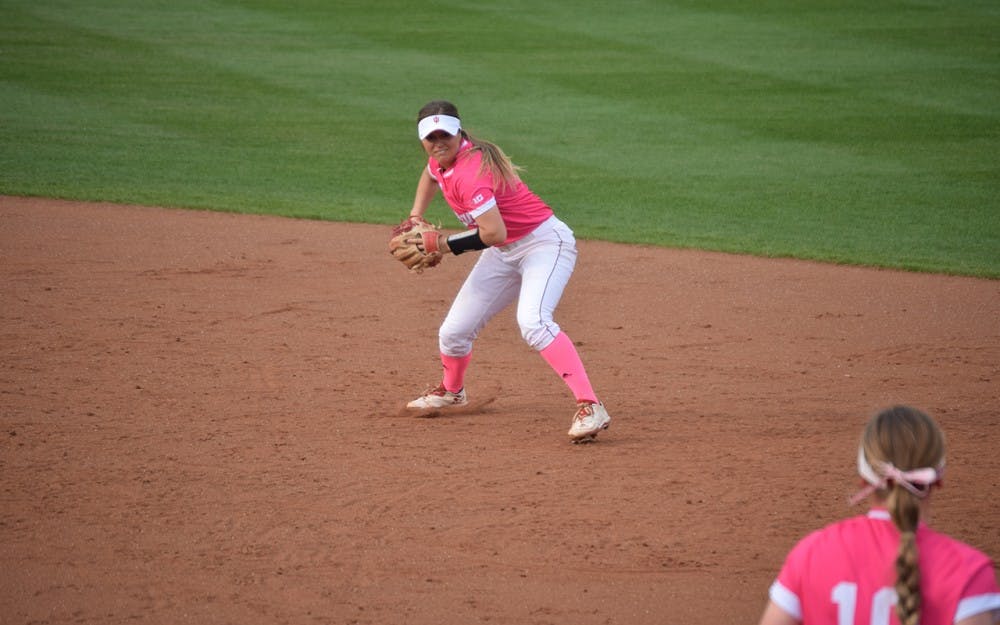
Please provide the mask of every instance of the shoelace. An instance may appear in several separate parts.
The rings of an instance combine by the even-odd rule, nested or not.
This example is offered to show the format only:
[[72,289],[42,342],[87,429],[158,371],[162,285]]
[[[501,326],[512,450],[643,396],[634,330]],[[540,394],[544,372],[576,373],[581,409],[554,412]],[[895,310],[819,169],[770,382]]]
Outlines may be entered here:
[[454,397],[458,396],[461,391],[458,393],[453,393],[447,390],[443,385],[443,384],[433,388],[429,388],[424,394],[424,396],[432,396],[445,397],[449,395]]
[[447,392],[443,385],[439,385],[435,387],[428,387],[421,396],[436,396],[443,397]]
[[593,408],[594,404],[590,403],[584,403],[578,405],[578,410],[575,416],[575,420],[581,420],[585,418],[594,414]]

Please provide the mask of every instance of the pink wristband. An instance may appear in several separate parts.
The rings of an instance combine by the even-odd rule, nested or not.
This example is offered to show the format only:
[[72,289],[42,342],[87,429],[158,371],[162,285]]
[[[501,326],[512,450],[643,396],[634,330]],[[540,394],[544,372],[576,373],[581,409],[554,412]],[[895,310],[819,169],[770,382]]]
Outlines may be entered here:
[[439,241],[440,234],[436,231],[423,231],[421,235],[425,254],[434,254],[440,252]]

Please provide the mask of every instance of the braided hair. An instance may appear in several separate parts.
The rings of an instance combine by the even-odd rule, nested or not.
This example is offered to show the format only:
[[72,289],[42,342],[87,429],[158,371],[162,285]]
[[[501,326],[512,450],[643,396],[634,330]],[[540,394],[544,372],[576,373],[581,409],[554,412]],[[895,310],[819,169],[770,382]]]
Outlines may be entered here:
[[[894,406],[879,413],[870,420],[863,433],[861,445],[868,462],[874,465],[889,463],[900,470],[907,471],[925,467],[938,467],[943,464],[945,445],[943,433],[932,418],[919,410],[906,406]],[[927,492],[921,491],[915,493],[890,479],[884,488],[876,490],[877,496],[884,501],[893,522],[900,532],[900,544],[895,563],[897,604],[896,609],[901,625],[919,625],[921,604],[920,575],[916,537],[920,514],[919,501]]]
[[[473,145],[472,151],[478,151],[482,153],[482,158],[479,175],[488,171],[500,190],[515,186],[521,181],[518,172],[522,169],[513,163],[499,146],[491,142],[474,137],[463,128],[459,133]],[[432,115],[446,115],[460,119],[457,107],[449,101],[437,100],[428,103],[422,107],[417,116],[418,121]]]

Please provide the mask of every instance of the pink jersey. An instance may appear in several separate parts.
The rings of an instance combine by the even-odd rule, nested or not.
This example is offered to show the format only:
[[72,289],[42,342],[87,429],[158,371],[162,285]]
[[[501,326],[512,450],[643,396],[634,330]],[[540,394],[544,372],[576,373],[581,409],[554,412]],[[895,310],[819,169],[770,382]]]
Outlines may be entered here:
[[[897,625],[894,563],[899,548],[899,533],[886,510],[875,508],[866,515],[844,520],[812,533],[800,541],[789,554],[770,592],[771,600],[805,625]],[[921,576],[921,625],[947,625],[976,614],[993,611],[995,619],[1000,619],[1000,593],[992,564],[987,556],[973,548],[921,524],[916,532]]]
[[489,172],[479,173],[482,155],[478,150],[472,151],[472,145],[468,140],[463,140],[454,164],[450,169],[442,169],[434,158],[429,158],[428,170],[438,183],[446,200],[460,221],[469,228],[476,228],[476,218],[494,206],[498,208],[507,230],[507,238],[503,244],[510,244],[526,236],[553,214],[553,210],[547,205],[522,182],[499,191]]

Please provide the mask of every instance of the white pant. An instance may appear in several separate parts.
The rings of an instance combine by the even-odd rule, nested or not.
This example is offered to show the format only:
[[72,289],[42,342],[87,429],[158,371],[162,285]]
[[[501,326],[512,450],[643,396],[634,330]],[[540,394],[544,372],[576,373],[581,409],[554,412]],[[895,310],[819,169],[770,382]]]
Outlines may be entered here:
[[517,319],[523,339],[536,350],[543,350],[559,334],[560,328],[553,319],[553,315],[575,266],[577,251],[573,231],[553,215],[524,238],[510,245],[490,247],[484,250],[463,284],[439,330],[439,346],[442,354],[460,358],[471,352],[473,343],[487,322],[517,298]]

